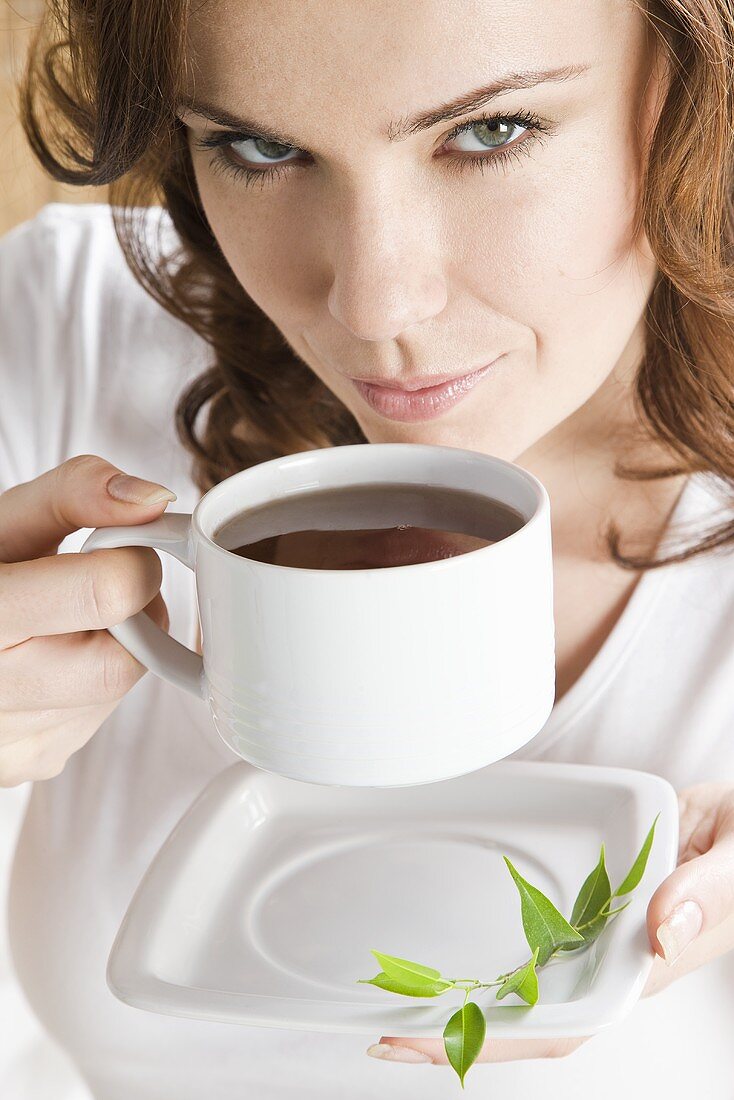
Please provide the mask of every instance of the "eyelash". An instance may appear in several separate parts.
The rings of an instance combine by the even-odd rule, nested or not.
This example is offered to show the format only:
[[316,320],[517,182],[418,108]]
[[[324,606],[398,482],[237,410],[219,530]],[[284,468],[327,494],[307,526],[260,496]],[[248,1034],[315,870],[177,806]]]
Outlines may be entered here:
[[[528,111],[510,115],[485,115],[458,126],[445,138],[447,142],[483,123],[506,123],[523,127],[527,135],[512,140],[506,146],[498,146],[495,151],[484,154],[461,153],[447,156],[451,170],[461,173],[468,169],[477,169],[483,173],[486,165],[496,170],[508,165],[511,159],[518,159],[530,150],[526,146],[531,146],[551,133],[551,125]],[[230,147],[234,142],[252,139],[255,135],[226,131],[218,131],[210,136],[199,139],[195,142],[196,148],[214,150],[211,164],[212,170],[225,174],[250,186],[259,182],[262,186],[289,171],[295,161],[288,161],[262,169],[254,169],[233,160]]]

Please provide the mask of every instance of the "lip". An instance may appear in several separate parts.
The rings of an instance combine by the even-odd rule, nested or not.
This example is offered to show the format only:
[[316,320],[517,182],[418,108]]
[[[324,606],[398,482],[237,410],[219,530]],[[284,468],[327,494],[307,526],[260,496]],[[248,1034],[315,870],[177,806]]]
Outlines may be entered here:
[[439,416],[462,400],[492,369],[503,356],[499,356],[491,362],[462,376],[448,378],[427,386],[419,387],[402,387],[393,382],[388,382],[377,384],[358,379],[350,379],[367,404],[382,416],[395,421],[412,422],[429,420]]

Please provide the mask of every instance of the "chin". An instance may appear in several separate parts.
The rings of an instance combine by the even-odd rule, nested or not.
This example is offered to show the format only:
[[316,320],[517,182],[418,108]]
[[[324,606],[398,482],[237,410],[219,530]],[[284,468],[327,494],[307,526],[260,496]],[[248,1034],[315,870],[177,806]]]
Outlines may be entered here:
[[493,427],[490,416],[478,423],[476,417],[461,419],[447,415],[430,421],[407,423],[393,422],[380,418],[361,416],[351,409],[369,443],[410,443],[452,447],[476,451],[512,461],[525,448],[519,444],[517,437],[509,433],[505,424]]

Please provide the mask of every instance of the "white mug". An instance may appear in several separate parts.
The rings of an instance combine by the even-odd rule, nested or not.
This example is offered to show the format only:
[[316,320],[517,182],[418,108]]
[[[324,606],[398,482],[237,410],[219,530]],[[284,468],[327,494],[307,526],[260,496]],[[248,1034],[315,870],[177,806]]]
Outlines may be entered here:
[[[258,767],[311,783],[363,786],[404,786],[443,780],[479,769],[515,751],[543,728],[554,702],[555,678],[552,566],[549,501],[542,483],[522,468],[491,456],[452,447],[396,443],[354,445],[312,450],[268,461],[231,476],[205,493],[192,514],[170,513],[144,525],[97,529],[81,550],[138,545],[150,546],[172,554],[195,572],[203,658],[167,635],[142,611],[109,631],[127,650],[158,676],[208,701],[217,731],[235,753]],[[251,560],[224,549],[212,537],[225,523],[248,509],[287,495],[364,483],[407,483],[447,487],[481,494],[513,507],[526,520],[518,530],[498,542],[453,557],[410,565],[348,570],[304,569]]]

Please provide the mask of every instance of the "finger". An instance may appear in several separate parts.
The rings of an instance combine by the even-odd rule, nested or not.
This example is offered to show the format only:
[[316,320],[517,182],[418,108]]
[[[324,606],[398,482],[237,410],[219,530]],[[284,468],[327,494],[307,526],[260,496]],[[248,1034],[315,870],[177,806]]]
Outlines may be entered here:
[[[0,653],[0,711],[21,712],[42,709],[60,709],[106,703],[122,698],[145,673],[146,668],[106,631],[98,630],[31,639]],[[166,628],[167,612],[161,596],[157,594],[146,609],[152,619]]]
[[165,631],[168,632],[170,628],[170,619],[168,609],[160,591],[158,591],[153,598],[143,609],[154,622]]
[[0,495],[0,562],[20,562],[54,553],[66,536],[78,529],[137,524],[158,517],[169,501],[176,499],[175,494],[156,483],[130,477],[102,458],[91,455],[81,455],[73,458],[33,480],[13,487]]
[[159,558],[152,549],[140,547],[96,550],[86,554],[62,554],[9,565],[0,564],[0,649],[20,644],[30,638],[106,628],[121,622],[144,607],[153,599],[161,584],[162,570]]
[[731,791],[731,784],[706,782],[685,789],[678,794],[679,808],[679,845],[678,862],[681,863],[700,855],[709,849],[713,842],[713,832],[721,803]]
[[699,840],[692,832],[691,843],[703,847],[701,839],[705,834],[708,850],[680,864],[660,885],[651,898],[647,912],[647,931],[653,949],[671,966],[697,937],[714,929],[734,913],[734,797],[730,794],[717,803],[713,815],[702,816]]
[[[522,1039],[490,1039],[485,1042],[476,1060],[477,1063],[488,1063],[545,1058],[555,1058],[565,1056],[571,1053],[584,1043],[588,1037]],[[448,1064],[443,1040],[383,1036],[376,1046],[389,1048],[383,1052],[375,1052],[375,1056],[394,1061],[404,1060],[400,1055],[407,1051],[409,1056],[405,1060],[418,1061],[418,1059],[410,1057],[410,1052],[417,1052],[427,1057],[433,1064],[440,1065]],[[375,1051],[374,1045],[370,1050]]]
[[671,972],[671,968],[665,965],[663,960],[660,956],[655,955],[647,980],[641,995],[641,999],[647,998],[656,994],[664,989],[675,980],[676,975]]
[[[0,787],[13,787],[25,782],[45,780],[60,774],[68,758],[86,744],[115,707],[116,703],[62,711],[47,710],[18,716],[21,720],[17,727],[18,737],[0,745]],[[0,714],[0,730],[8,716]]]

